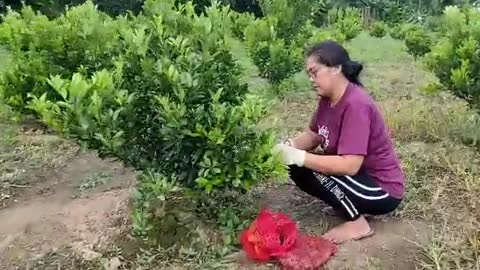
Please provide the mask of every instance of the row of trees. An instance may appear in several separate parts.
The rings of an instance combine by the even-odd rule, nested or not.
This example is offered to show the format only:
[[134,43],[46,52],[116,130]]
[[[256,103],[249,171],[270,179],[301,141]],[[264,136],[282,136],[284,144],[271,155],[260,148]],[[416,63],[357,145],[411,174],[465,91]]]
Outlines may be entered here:
[[[429,15],[436,15],[441,14],[444,7],[452,5],[463,5],[470,2],[467,0],[409,0],[405,1],[395,0],[342,0],[338,1],[330,0],[319,0],[314,3],[317,14],[317,19],[321,21],[331,9],[339,8],[344,9],[349,7],[362,8],[368,7],[374,11],[377,19],[387,22],[396,23],[407,20],[414,21]],[[129,12],[137,13],[141,11],[145,0],[94,0],[93,2],[98,5],[99,9],[111,15],[117,15]],[[54,0],[50,1],[36,0],[23,0],[24,3],[50,17],[58,16],[65,12],[65,6],[75,6],[83,3],[87,0]],[[265,12],[262,8],[262,2],[276,2],[269,0],[221,0],[222,3],[228,5],[234,10],[241,13],[247,12],[253,14],[257,17],[265,16]],[[0,8],[5,12],[7,5],[17,10],[21,8],[22,4],[22,0],[1,1]],[[211,0],[193,0],[197,13],[203,12],[207,7],[211,6]],[[188,0],[175,0],[179,4],[186,3]]]
[[[392,28],[390,35],[396,39],[404,40],[408,53],[423,63],[428,70],[434,73],[439,80],[438,84],[427,85],[426,91],[436,91],[440,90],[449,91],[456,96],[468,102],[471,107],[480,111],[480,82],[478,76],[480,69],[480,59],[478,53],[480,49],[480,10],[470,5],[445,7],[440,15],[429,17],[424,24],[414,23],[405,23],[399,24]],[[379,22],[372,30],[372,35],[377,36],[385,35],[384,27]]]

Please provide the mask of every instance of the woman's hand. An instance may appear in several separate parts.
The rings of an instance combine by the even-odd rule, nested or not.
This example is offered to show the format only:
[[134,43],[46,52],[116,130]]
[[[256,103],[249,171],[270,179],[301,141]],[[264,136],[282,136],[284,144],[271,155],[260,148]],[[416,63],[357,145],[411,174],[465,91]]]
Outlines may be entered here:
[[286,144],[277,144],[274,148],[273,150],[274,154],[280,154],[284,163],[287,165],[296,165],[300,167],[304,166],[306,151],[304,150],[298,149],[292,146],[290,146]]
[[335,155],[331,156],[323,155],[317,155],[309,153],[305,151],[285,144],[277,144],[274,148],[273,153],[281,155],[283,162],[287,165],[296,165],[300,167],[305,167],[329,175],[348,175],[352,176],[357,174],[363,162],[364,157],[360,155],[349,155],[341,156]]

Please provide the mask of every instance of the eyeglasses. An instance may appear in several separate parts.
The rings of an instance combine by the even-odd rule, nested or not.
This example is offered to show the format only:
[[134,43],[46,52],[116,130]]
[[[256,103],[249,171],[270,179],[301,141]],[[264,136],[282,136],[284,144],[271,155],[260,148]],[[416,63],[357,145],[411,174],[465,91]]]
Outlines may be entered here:
[[311,79],[315,79],[318,77],[318,73],[321,71],[330,69],[328,68],[330,67],[321,64],[310,68],[307,70],[307,74]]
[[317,77],[318,73],[321,69],[322,68],[313,69],[315,68],[311,68],[307,70],[307,74],[310,78],[315,79]]

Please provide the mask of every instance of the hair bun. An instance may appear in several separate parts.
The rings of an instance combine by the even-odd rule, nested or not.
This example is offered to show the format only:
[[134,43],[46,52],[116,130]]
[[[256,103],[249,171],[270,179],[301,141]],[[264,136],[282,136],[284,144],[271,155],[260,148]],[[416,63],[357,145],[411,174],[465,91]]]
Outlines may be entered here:
[[363,69],[363,65],[361,63],[354,61],[350,61],[346,63],[343,68],[345,69],[344,71],[346,75],[347,75],[351,76],[355,78],[359,76],[359,75]]

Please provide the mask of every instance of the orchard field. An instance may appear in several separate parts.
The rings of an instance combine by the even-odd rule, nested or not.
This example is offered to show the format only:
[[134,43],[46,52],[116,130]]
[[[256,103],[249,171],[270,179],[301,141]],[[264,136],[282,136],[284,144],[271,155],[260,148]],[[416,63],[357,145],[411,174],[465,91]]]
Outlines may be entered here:
[[[407,194],[400,208],[391,215],[376,218],[371,222],[377,234],[367,239],[342,245],[337,255],[326,265],[326,269],[465,269],[480,270],[480,117],[480,76],[480,13],[471,7],[446,7],[426,23],[387,20],[387,15],[367,26],[363,24],[359,9],[348,7],[318,11],[318,1],[261,1],[264,17],[238,12],[216,2],[201,15],[189,1],[176,7],[173,0],[146,0],[141,13],[114,17],[101,12],[89,1],[53,18],[37,14],[29,7],[7,12],[0,27],[0,269],[280,269],[274,264],[255,265],[245,261],[239,249],[238,235],[252,220],[261,206],[284,211],[297,221],[302,231],[319,235],[340,221],[322,214],[322,203],[298,190],[286,176],[285,169],[270,150],[274,144],[305,129],[318,100],[303,69],[303,51],[306,45],[328,39],[335,39],[347,47],[352,57],[365,65],[361,80],[378,102],[390,128],[407,177]],[[329,19],[319,23],[321,13]]]

